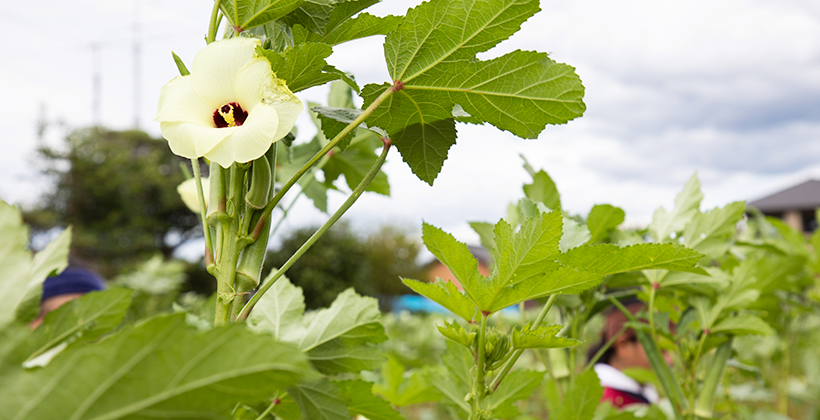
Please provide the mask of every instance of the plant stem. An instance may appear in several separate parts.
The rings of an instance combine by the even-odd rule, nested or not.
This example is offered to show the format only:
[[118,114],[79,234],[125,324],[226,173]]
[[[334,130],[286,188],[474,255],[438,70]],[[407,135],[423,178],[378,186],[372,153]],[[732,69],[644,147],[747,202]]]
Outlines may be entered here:
[[208,33],[205,42],[209,44],[215,40],[219,24],[219,19],[218,19],[221,0],[214,0],[214,4],[211,15],[209,25]]
[[482,406],[486,390],[485,377],[485,363],[486,359],[485,348],[485,344],[487,321],[487,314],[483,312],[479,331],[477,347],[478,347],[477,364],[477,373],[473,388],[472,411],[471,420],[480,420],[479,411]]
[[654,306],[656,291],[660,284],[658,283],[652,282],[650,286],[649,301],[647,307],[648,314],[648,318],[652,339],[657,342],[657,336],[655,328],[654,315]]
[[603,347],[597,351],[593,357],[589,361],[586,366],[581,373],[588,371],[612,345],[626,330],[626,327],[622,327],[611,339],[607,341]]
[[317,230],[283,266],[260,287],[256,294],[254,294],[236,318],[238,320],[242,320],[246,319],[253,307],[278,279],[328,230],[330,229],[363,193],[378,173],[384,163],[388,153],[392,145],[388,139],[383,139],[384,146],[381,154],[360,183],[349,197],[324,225]]
[[274,407],[280,403],[280,400],[277,396],[268,407],[258,416],[256,420],[262,420],[272,411]]
[[395,85],[381,94],[365,111],[349,124],[307,162],[299,170],[280,190],[266,206],[263,211],[261,222],[272,213],[272,211],[283,197],[296,182],[321,159],[340,142],[348,134],[362,123],[389,97],[400,88]]
[[241,164],[235,163],[231,168],[231,184],[229,196],[231,205],[228,209],[226,217],[221,218],[221,223],[223,243],[219,257],[219,269],[217,279],[217,297],[214,326],[223,325],[232,319],[231,309],[234,299],[236,299],[234,286],[237,260],[241,248],[238,244],[238,233],[242,222],[240,216],[242,212],[241,204],[244,197],[244,179],[247,168]]
[[[523,349],[518,349],[505,364],[501,371],[492,382],[489,388],[491,393],[499,387],[500,383],[509,372],[523,352]],[[545,305],[530,328],[533,329],[537,328],[545,318],[551,308],[557,299],[558,294],[552,294],[549,298]]]
[[213,254],[213,246],[210,234],[210,229],[206,219],[206,205],[203,188],[201,182],[201,178],[198,158],[191,158],[192,168],[196,185],[198,198],[200,207],[200,219],[203,229],[205,241],[205,265],[207,266],[213,263],[214,259]]

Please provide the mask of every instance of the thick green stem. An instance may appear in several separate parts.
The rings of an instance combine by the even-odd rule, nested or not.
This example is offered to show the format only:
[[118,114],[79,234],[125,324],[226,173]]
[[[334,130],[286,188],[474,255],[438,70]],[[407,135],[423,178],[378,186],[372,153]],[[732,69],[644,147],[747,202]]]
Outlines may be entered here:
[[657,336],[655,327],[654,316],[654,307],[656,292],[660,285],[659,283],[652,282],[650,286],[649,301],[647,306],[648,318],[652,339],[657,342]]
[[485,374],[486,363],[485,344],[488,314],[482,313],[481,323],[479,331],[477,347],[478,354],[477,357],[477,372],[473,388],[472,411],[471,420],[481,420],[480,411],[483,405],[483,401],[486,393]]
[[346,136],[361,124],[389,97],[396,91],[402,89],[396,85],[386,90],[366,109],[353,121],[349,124],[307,162],[299,170],[292,178],[285,183],[281,189],[264,209],[263,218],[269,217],[275,207],[294,184],[309,170],[315,165]]
[[247,169],[245,165],[235,163],[231,168],[230,206],[228,206],[225,217],[220,218],[222,232],[222,245],[219,256],[217,283],[217,299],[214,325],[223,325],[232,319],[231,313],[234,299],[236,298],[234,285],[235,281],[237,260],[240,251],[238,233],[242,222],[241,218],[244,195],[245,173]]
[[253,307],[270,288],[320,237],[329,230],[364,192],[379,172],[386,159],[388,153],[392,145],[387,139],[383,139],[385,143],[381,154],[360,183],[348,198],[323,226],[319,228],[281,268],[267,280],[251,298],[236,318],[238,320],[242,320],[246,319]]
[[[489,388],[491,392],[495,391],[498,387],[500,383],[509,372],[523,352],[523,349],[519,349],[514,352],[511,358],[507,361],[501,371],[492,382]],[[547,302],[530,328],[533,329],[537,328],[543,321],[551,308],[557,299],[558,293],[550,296]]]
[[206,39],[206,43],[212,43],[215,39],[219,24],[219,11],[221,0],[214,0],[214,3],[209,23],[209,27],[208,32]]
[[708,371],[694,411],[695,416],[707,418],[712,418],[713,410],[716,394],[717,387],[723,375],[728,360],[732,353],[732,339],[730,338],[727,342],[721,345],[717,350]]
[[198,158],[191,159],[193,172],[196,185],[198,198],[200,207],[200,219],[203,229],[205,241],[205,255],[204,255],[206,267],[211,264],[213,264],[214,259],[213,254],[213,244],[211,238],[209,225],[207,224],[206,215],[207,209],[202,185]]

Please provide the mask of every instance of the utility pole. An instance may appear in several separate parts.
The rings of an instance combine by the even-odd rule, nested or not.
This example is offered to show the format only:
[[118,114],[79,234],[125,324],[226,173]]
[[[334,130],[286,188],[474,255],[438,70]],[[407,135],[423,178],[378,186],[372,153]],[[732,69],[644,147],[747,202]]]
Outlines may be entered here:
[[140,26],[140,0],[132,0],[133,4],[133,24],[132,28],[133,34],[132,52],[133,56],[133,95],[134,129],[139,129],[140,125],[141,85],[140,81],[141,75],[141,55]]
[[101,108],[101,68],[100,43],[94,43],[90,45],[92,52],[93,69],[92,92],[92,122],[94,126],[99,126],[101,122],[100,112]]

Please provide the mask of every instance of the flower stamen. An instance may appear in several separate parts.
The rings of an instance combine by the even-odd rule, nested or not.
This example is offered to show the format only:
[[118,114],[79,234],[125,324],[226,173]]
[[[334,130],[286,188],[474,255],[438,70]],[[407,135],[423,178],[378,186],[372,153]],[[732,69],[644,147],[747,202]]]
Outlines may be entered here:
[[214,124],[219,128],[232,127],[241,126],[247,117],[247,113],[237,103],[234,102],[226,104],[217,109],[213,115]]

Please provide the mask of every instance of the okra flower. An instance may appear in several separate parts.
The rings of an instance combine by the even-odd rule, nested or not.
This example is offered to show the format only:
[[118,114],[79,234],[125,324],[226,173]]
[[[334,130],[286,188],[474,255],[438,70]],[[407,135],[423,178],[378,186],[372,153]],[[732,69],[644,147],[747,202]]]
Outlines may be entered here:
[[276,78],[267,59],[256,55],[255,49],[261,42],[251,38],[234,38],[211,43],[196,55],[191,66],[190,75],[176,77],[161,88],[156,120],[173,153],[186,158],[204,157],[226,168],[237,162],[247,162],[259,158],[269,149],[271,144],[289,134],[302,108],[302,103],[287,87],[283,80]]

